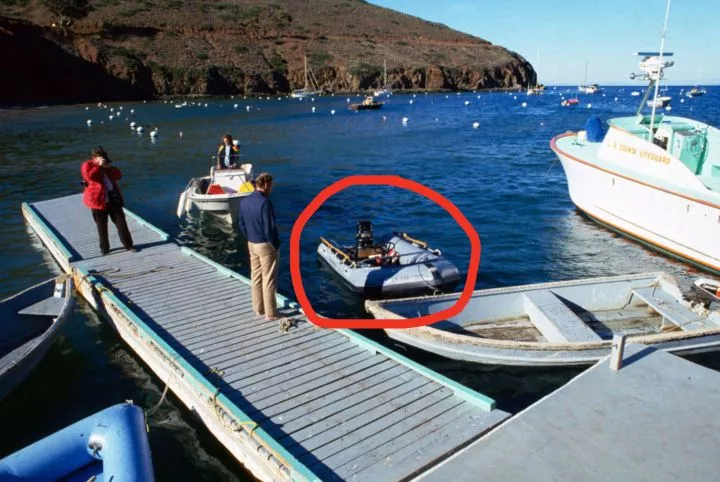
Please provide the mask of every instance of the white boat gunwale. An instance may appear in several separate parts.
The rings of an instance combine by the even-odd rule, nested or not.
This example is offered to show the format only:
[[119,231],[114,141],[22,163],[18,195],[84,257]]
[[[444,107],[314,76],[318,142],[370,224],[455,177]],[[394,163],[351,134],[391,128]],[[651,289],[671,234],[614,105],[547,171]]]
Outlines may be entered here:
[[[705,200],[693,197],[687,194],[672,190],[631,177],[625,174],[602,167],[596,164],[579,158],[559,148],[557,144],[557,140],[567,137],[573,136],[577,136],[577,132],[567,132],[555,136],[551,139],[550,144],[551,149],[558,154],[561,154],[572,160],[583,164],[609,174],[617,176],[629,181],[639,184],[679,197],[715,208],[720,208],[720,204],[716,204]],[[617,126],[610,126],[610,128],[619,130],[625,132],[629,132]],[[709,189],[708,192],[714,192]]]

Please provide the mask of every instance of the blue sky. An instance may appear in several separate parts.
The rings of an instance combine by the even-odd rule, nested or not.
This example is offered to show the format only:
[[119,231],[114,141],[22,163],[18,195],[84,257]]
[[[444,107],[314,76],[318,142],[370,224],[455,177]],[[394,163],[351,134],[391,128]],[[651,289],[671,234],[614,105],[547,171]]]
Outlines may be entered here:
[[[582,84],[587,61],[588,83],[635,85],[641,82],[628,80],[629,72],[638,72],[636,50],[659,50],[666,0],[540,0],[368,0],[374,4],[432,21],[442,23],[454,29],[480,37],[519,53],[530,61],[539,73],[539,82],[550,84]],[[705,85],[720,83],[720,0],[674,0],[671,5],[665,48],[675,54],[675,65],[665,72],[668,83],[690,84],[701,83]]]

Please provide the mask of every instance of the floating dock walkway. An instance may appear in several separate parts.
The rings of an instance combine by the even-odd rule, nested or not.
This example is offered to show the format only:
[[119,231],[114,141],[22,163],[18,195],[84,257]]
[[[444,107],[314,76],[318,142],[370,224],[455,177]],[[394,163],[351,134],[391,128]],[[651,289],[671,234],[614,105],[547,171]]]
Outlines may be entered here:
[[720,373],[671,354],[640,345],[627,345],[624,366],[618,371],[611,371],[609,358],[600,362],[455,455],[419,477],[424,482],[526,481],[531,482],[622,481],[718,481],[718,457],[720,453],[720,432],[715,421],[720,400]]
[[[21,206],[26,220],[64,271],[73,275],[80,294],[115,327],[125,341],[189,408],[197,414],[220,442],[260,480],[401,480],[419,476],[508,417],[490,399],[417,364],[387,348],[352,331],[319,329],[307,321],[294,303],[278,294],[279,307],[292,323],[268,322],[252,313],[249,280],[172,241],[168,235],[127,210],[128,224],[139,252],[130,254],[121,248],[101,257],[95,227],[88,209],[83,206],[80,194]],[[111,246],[120,246],[114,227],[110,226]]]

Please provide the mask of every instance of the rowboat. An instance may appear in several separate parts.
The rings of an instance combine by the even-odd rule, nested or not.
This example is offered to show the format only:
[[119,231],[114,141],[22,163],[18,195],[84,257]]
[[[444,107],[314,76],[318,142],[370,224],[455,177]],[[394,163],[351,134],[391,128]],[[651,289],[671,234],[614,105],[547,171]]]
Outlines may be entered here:
[[[538,366],[586,365],[595,363],[610,353],[613,335],[624,334],[628,342],[645,344],[679,355],[720,350],[720,304],[708,305],[694,301],[692,296],[686,297],[673,277],[664,273],[639,274],[538,284],[474,291],[469,302],[459,314],[428,326],[408,329],[386,329],[388,336],[409,345],[453,359],[490,364]],[[366,309],[377,319],[402,319],[423,316],[450,308],[459,300],[459,292],[436,296],[366,301]]]
[[32,371],[42,359],[68,317],[73,305],[73,287],[71,278],[63,276],[40,283],[0,302],[0,310],[2,314],[0,325],[0,401],[28,377]]
[[50,481],[50,480],[152,482],[154,477],[143,411],[129,402],[113,406],[77,422],[26,447],[0,460],[0,480],[16,481],[27,480]]
[[233,220],[237,217],[241,199],[254,192],[253,179],[253,164],[242,164],[239,168],[231,169],[217,169],[213,166],[210,170],[210,175],[191,179],[182,193],[179,200],[176,214],[180,218],[194,206],[199,210],[216,214],[229,214]]
[[357,242],[356,246],[343,246],[335,242],[322,238],[317,250],[319,256],[347,285],[351,290],[369,295],[395,296],[421,292],[449,290],[456,285],[460,278],[457,267],[445,258],[439,250],[430,248],[427,243],[413,238],[405,233],[393,233],[383,236],[377,243],[374,240],[370,221],[360,221],[358,225]]

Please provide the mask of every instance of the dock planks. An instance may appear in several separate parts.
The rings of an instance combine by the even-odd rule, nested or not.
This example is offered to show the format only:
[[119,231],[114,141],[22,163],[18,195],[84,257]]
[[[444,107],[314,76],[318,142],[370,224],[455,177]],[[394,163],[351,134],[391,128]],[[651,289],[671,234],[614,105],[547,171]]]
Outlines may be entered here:
[[531,482],[620,481],[709,481],[718,479],[717,470],[720,436],[715,422],[716,408],[720,402],[720,373],[665,352],[641,345],[626,346],[624,364],[619,371],[610,370],[608,357],[579,375],[567,384],[518,414],[480,439],[419,477],[423,481],[474,482],[478,480]]
[[[102,257],[99,251],[94,224],[79,195],[22,205],[25,218],[60,265],[74,275],[82,293],[115,326],[126,341],[191,409],[197,412],[214,435],[261,480],[402,480],[419,474],[477,438],[507,417],[507,413],[494,409],[493,401],[445,378],[352,331],[319,329],[307,321],[294,303],[278,295],[281,312],[295,321],[285,333],[276,322],[268,322],[252,313],[249,280],[173,242],[166,234],[128,211],[128,224],[139,251],[133,254],[117,249]],[[110,225],[111,246],[121,246],[114,228]]]

